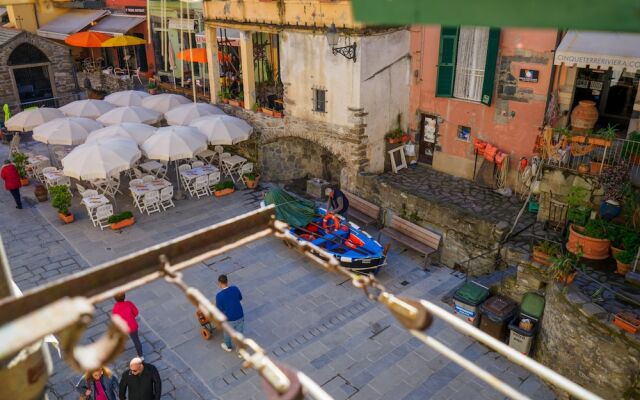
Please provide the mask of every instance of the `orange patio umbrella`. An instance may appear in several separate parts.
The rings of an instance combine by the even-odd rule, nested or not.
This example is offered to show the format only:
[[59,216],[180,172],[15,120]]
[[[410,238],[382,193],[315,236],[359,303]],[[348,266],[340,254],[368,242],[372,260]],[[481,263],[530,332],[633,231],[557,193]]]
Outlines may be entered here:
[[193,48],[191,49],[186,49],[176,54],[177,58],[184,61],[200,63],[207,63],[207,57],[205,48]]
[[104,33],[89,31],[85,31],[71,34],[65,39],[65,43],[72,46],[77,47],[82,47],[91,48],[102,47],[102,43],[107,40],[112,38],[112,36]]

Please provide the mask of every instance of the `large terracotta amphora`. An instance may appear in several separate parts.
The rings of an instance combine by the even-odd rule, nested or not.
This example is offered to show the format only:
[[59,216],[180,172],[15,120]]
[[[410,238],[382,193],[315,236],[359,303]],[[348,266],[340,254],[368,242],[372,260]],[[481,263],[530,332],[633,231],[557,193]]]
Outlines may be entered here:
[[594,101],[582,100],[573,110],[571,113],[571,122],[572,130],[576,132],[585,132],[593,128],[598,119],[598,110]]

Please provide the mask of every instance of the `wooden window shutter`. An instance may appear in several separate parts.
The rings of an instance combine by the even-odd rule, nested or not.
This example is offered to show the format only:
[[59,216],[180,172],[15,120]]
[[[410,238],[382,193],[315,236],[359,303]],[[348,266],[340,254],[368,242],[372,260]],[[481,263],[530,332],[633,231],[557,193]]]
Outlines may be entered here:
[[486,105],[490,105],[492,99],[497,60],[500,38],[500,28],[490,28],[488,41],[486,61],[481,102]]
[[439,54],[439,58],[437,71],[436,92],[436,97],[452,97],[455,77],[456,60],[459,28],[442,26],[441,29]]

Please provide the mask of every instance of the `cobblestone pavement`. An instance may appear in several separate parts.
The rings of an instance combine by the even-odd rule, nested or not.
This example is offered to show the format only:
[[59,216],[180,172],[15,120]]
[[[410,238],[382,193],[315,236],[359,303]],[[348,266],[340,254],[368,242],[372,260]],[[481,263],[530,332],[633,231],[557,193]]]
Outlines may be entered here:
[[[219,273],[226,273],[243,292],[246,318],[245,334],[257,340],[273,357],[305,372],[337,399],[501,399],[498,393],[454,364],[423,345],[402,329],[382,306],[371,302],[341,278],[324,271],[275,239],[270,237],[189,269],[185,274],[185,280],[211,298],[216,294],[215,282]],[[0,194],[0,234],[8,250],[12,272],[19,286],[24,290],[97,264],[256,208],[260,197],[258,192],[239,191],[225,198],[180,201],[169,212],[147,216],[134,212],[138,221],[133,227],[120,232],[94,228],[79,207],[75,207],[77,222],[62,226],[49,204],[30,201],[24,210],[15,210],[9,193],[3,190]],[[178,289],[161,280],[127,294],[140,308],[140,333],[146,360],[157,366],[163,379],[163,399],[262,399],[261,382],[255,372],[242,369],[240,360],[232,353],[226,353],[220,347],[220,333],[216,332],[212,341],[201,340],[193,309]],[[382,282],[393,292],[425,298],[443,305],[439,299],[462,282],[461,275],[445,268],[433,268],[428,273],[418,268],[421,262],[419,255],[394,245],[389,254],[389,264],[380,275]],[[429,333],[533,398],[552,399],[554,394],[535,377],[437,320]],[[55,365],[48,392],[51,399],[77,399],[73,386],[79,377],[54,355]],[[113,301],[97,304],[96,316],[85,336],[84,341],[93,341],[104,332]],[[112,367],[121,373],[135,352],[129,342],[126,350]],[[118,209],[131,207],[119,199]],[[29,197],[32,190],[29,186],[22,192]]]

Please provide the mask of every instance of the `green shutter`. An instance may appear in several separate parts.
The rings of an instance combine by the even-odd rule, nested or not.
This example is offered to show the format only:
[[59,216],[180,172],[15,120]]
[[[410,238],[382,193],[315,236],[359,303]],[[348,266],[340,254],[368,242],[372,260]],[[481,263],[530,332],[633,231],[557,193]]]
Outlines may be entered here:
[[495,74],[500,38],[500,28],[490,28],[487,50],[485,69],[482,92],[481,102],[486,105],[490,106],[494,87]]
[[439,59],[437,71],[436,92],[436,97],[452,97],[455,75],[456,61],[457,53],[458,35],[459,27],[448,27],[442,26],[441,31],[440,40]]

